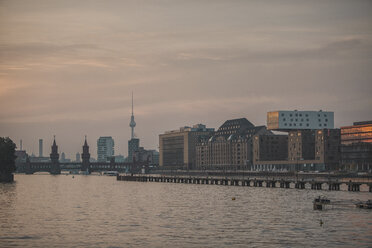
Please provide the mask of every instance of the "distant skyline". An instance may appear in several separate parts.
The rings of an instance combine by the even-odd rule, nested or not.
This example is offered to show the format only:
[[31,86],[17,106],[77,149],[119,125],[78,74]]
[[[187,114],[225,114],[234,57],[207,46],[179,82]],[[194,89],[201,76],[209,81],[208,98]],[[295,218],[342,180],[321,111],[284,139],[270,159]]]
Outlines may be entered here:
[[131,92],[134,91],[135,134],[141,141],[140,145],[148,149],[158,149],[158,135],[165,131],[199,123],[216,128],[228,119],[245,117],[255,125],[266,125],[266,112],[278,110],[315,110],[334,111],[335,127],[350,125],[355,121],[372,120],[372,1],[327,0],[321,1],[218,1],[167,1],[39,1],[20,1],[2,0],[0,4],[0,136],[8,136],[19,146],[19,140],[23,139],[23,148],[38,155],[38,139],[44,139],[44,156],[49,155],[54,134],[61,152],[65,152],[67,157],[74,158],[77,151],[81,153],[85,134],[87,136],[91,154],[96,157],[96,141],[101,136],[112,136],[115,141],[115,153],[127,156],[127,143],[131,136]]

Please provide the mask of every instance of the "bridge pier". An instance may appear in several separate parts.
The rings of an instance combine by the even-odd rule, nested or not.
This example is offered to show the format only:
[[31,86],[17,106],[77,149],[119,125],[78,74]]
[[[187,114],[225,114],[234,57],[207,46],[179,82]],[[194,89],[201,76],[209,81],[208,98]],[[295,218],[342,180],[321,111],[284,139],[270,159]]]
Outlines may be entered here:
[[295,182],[295,188],[300,189],[305,189],[305,183],[303,182]]
[[250,186],[250,181],[248,180],[242,180],[242,186]]
[[329,190],[333,190],[338,191],[340,190],[340,183],[329,183]]
[[270,187],[275,188],[276,186],[276,181],[274,180],[267,180],[266,183],[266,187]]
[[322,190],[322,184],[318,182],[311,182],[311,189],[316,190]]
[[262,187],[263,181],[264,180],[254,180],[254,187]]
[[356,183],[349,183],[348,186],[348,191],[360,191],[360,185],[362,184]]

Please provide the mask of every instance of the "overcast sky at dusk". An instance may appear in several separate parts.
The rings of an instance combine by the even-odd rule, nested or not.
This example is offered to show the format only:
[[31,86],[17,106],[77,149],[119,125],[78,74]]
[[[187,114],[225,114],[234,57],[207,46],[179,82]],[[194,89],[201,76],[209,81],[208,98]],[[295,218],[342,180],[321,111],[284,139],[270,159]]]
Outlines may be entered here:
[[115,141],[115,153],[127,156],[127,141],[130,137],[131,91],[134,91],[135,105],[136,134],[141,140],[141,145],[148,149],[158,149],[158,135],[164,131],[198,123],[217,128],[227,119],[245,117],[256,125],[266,125],[266,112],[276,110],[316,110],[335,111],[335,127],[350,125],[355,121],[372,120],[372,1],[237,1],[139,1],[8,1],[0,0],[0,136],[9,136],[19,145],[19,139],[23,140],[24,148],[30,153],[38,154],[38,138],[44,138],[44,154],[48,156],[54,133],[61,152],[74,159],[74,154],[81,151],[84,135],[88,136],[92,156],[96,157],[96,142],[99,136],[112,136]]

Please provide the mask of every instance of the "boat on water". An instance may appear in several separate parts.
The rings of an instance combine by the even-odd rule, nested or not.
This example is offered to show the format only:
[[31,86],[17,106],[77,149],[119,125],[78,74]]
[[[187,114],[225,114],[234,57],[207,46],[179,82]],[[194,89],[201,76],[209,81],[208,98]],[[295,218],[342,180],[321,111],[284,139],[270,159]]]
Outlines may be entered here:
[[372,209],[372,200],[369,200],[365,202],[359,202],[355,204],[357,208],[359,208]]
[[116,171],[104,171],[103,170],[102,175],[111,176],[117,176],[118,174],[118,172]]
[[323,196],[318,196],[318,197],[314,199],[313,204],[313,209],[316,210],[323,210],[324,206],[330,204],[330,200]]

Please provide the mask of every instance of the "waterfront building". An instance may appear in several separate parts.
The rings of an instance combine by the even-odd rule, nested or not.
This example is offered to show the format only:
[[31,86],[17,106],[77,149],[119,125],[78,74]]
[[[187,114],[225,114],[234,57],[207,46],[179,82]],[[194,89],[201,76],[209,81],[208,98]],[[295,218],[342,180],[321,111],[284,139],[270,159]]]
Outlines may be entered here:
[[144,162],[148,162],[149,165],[154,166],[158,166],[159,164],[159,152],[158,152],[155,150],[147,150],[142,147],[139,147],[138,150],[135,151],[134,154],[135,161]]
[[315,134],[314,130],[297,130],[293,131],[288,132],[288,160],[292,161],[307,160],[311,160],[315,158]]
[[288,135],[284,135],[262,134],[258,134],[254,136],[253,143],[253,161],[282,161],[287,160],[288,156]]
[[273,111],[267,113],[267,126],[269,130],[286,131],[294,130],[315,129],[334,129],[334,112],[318,111],[300,111],[296,110],[292,111],[287,111],[281,110],[279,111]]
[[360,122],[354,122],[352,126],[347,126],[341,127],[341,164],[342,170],[349,171],[372,171],[372,121],[364,121]]
[[352,126],[347,126],[341,127],[341,143],[344,145],[363,142],[364,143],[372,143],[372,121],[364,121],[362,122],[354,122]]
[[[275,138],[271,139],[263,137],[260,135],[255,136],[255,140],[253,150],[255,155],[252,170],[260,170],[269,171],[273,170],[300,171],[314,171],[335,170],[339,170],[340,155],[340,148],[341,138],[340,129],[320,129],[316,130],[298,130],[289,132],[288,137],[287,159],[283,159],[284,151],[283,146],[280,154],[278,151],[279,147],[272,144],[266,144],[276,140]],[[274,148],[266,148],[265,151],[266,155],[261,155],[260,150],[265,146],[274,146]],[[285,138],[282,138],[281,145],[285,145]],[[279,159],[274,159],[276,155]]]
[[239,118],[225,121],[216,132],[209,136],[204,136],[200,137],[196,146],[196,167],[199,169],[241,169],[248,168],[252,163],[253,157],[252,146],[252,137],[256,134],[270,134],[271,132],[266,130],[266,126],[255,126],[245,118]]
[[114,141],[112,137],[110,136],[103,136],[105,137],[100,137],[97,141],[97,161],[100,162],[105,162],[110,161],[111,157],[115,156],[114,155]]
[[152,159],[150,165],[153,166],[159,166],[159,152],[155,150],[151,150],[152,152]]
[[128,140],[128,156],[127,158],[128,162],[133,162],[134,160],[134,155],[137,150],[138,152],[140,141],[138,138],[130,138],[132,139]]
[[196,145],[201,137],[209,137],[213,134],[214,130],[213,128],[208,128],[202,124],[198,124],[191,127],[187,127],[189,126],[182,127],[178,130],[168,131],[163,134],[159,134],[159,165],[164,167],[179,168],[190,169],[195,168],[196,164]]

